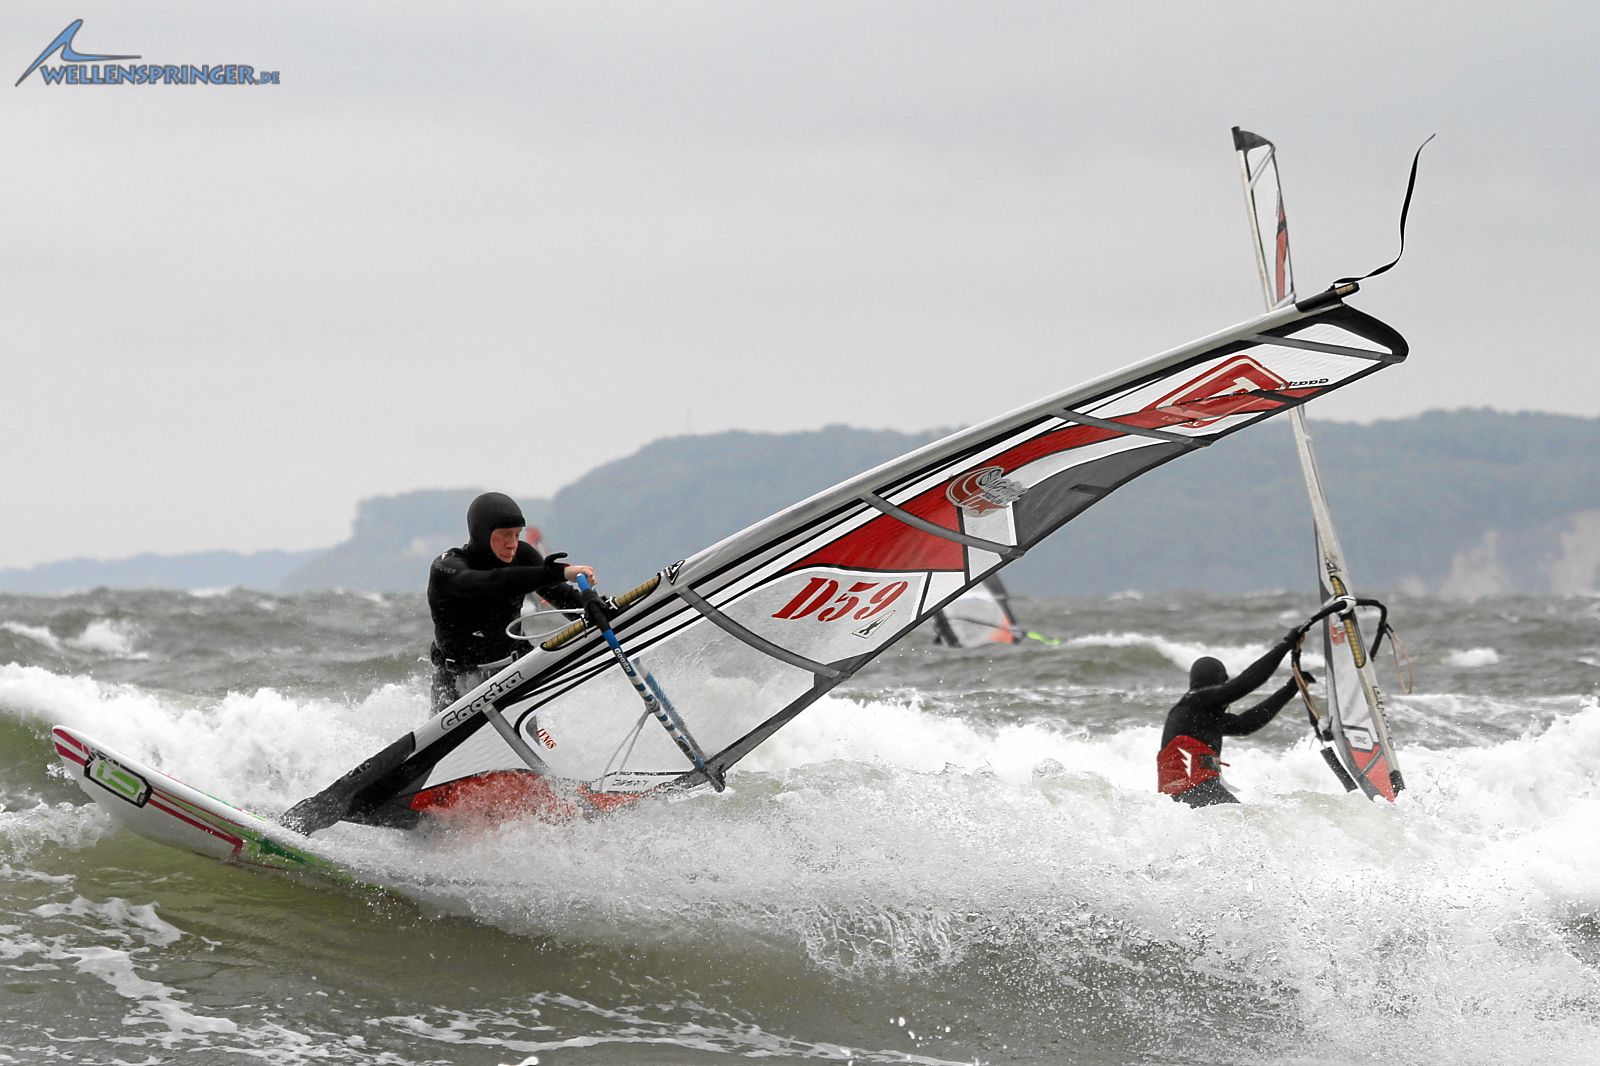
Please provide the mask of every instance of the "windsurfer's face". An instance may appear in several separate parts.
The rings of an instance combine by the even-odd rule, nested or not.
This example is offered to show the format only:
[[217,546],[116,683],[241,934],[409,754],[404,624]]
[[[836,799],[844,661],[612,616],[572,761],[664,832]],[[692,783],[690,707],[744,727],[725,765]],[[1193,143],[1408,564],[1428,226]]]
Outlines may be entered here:
[[512,562],[516,554],[518,542],[522,531],[520,526],[494,529],[489,536],[489,543],[491,550],[498,559],[506,564]]

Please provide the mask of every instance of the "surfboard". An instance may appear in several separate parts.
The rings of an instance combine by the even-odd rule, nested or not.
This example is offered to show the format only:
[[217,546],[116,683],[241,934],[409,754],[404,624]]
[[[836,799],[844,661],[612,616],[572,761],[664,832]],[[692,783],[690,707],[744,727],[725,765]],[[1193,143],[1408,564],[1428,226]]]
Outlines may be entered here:
[[73,778],[95,804],[133,832],[152,841],[230,863],[316,876],[345,884],[359,883],[340,864],[308,847],[307,838],[272,821],[218,799],[68,727],[57,724],[51,732],[55,750]]

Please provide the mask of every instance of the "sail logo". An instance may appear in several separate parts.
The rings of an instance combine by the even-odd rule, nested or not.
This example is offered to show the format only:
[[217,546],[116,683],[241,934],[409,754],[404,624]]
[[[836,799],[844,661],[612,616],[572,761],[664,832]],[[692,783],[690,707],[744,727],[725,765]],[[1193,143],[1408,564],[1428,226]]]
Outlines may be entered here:
[[854,635],[868,640],[895,612],[892,610],[873,619],[865,625],[854,631]]
[[1262,391],[1270,392],[1289,387],[1291,383],[1248,356],[1240,355],[1232,358],[1160,399],[1149,408],[1188,419],[1175,424],[1185,428],[1201,428],[1238,413],[1260,410],[1257,402]]
[[988,466],[969,471],[954,479],[946,490],[946,497],[960,510],[975,517],[1001,510],[1019,498],[1028,490],[1028,486],[1005,477],[1006,470],[998,466]]
[[885,583],[875,580],[854,581],[844,592],[839,580],[814,575],[793,598],[770,617],[788,620],[814,617],[816,621],[828,622],[847,617],[862,622],[885,611],[910,587],[909,581],[901,580]]
[[126,64],[118,61],[142,59],[140,54],[102,54],[79,52],[74,40],[84,21],[81,17],[64,28],[13,84],[19,86],[37,71],[44,85],[275,85],[280,83],[280,71],[259,70],[252,64],[164,64],[148,63]]

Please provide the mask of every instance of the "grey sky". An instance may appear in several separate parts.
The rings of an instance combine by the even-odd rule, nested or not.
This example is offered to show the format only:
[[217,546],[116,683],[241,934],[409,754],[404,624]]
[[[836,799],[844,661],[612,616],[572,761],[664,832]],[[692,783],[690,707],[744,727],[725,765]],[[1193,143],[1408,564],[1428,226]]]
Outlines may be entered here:
[[[0,567],[75,556],[328,545],[342,538],[360,496],[477,483],[538,495],[660,436],[735,428],[782,431],[838,423],[911,429],[973,422],[1255,314],[1260,303],[1228,128],[1238,123],[1279,143],[1301,292],[1390,259],[1409,155],[1428,133],[1405,262],[1353,301],[1408,335],[1412,361],[1310,408],[1312,417],[1366,420],[1463,405],[1600,415],[1600,376],[1578,315],[1596,289],[1599,15],[1593,5],[1341,4],[698,3],[686,4],[10,3],[0,10],[0,125],[8,160],[0,186],[0,336],[4,342]],[[279,87],[75,87],[13,82],[66,24],[82,16],[77,48],[164,63],[237,62],[282,72]]]

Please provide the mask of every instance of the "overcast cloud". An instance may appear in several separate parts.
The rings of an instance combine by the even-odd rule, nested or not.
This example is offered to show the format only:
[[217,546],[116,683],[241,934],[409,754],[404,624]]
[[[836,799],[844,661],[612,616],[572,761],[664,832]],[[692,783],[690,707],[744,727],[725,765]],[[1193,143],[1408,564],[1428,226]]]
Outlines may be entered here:
[[[1404,263],[1352,301],[1407,334],[1412,361],[1311,407],[1311,417],[1367,420],[1463,406],[1600,415],[1600,379],[1581,314],[1596,290],[1599,17],[1593,4],[1253,4],[867,3],[525,4],[10,2],[0,12],[0,131],[7,149],[0,203],[4,367],[0,567],[85,555],[323,547],[344,538],[357,498],[418,488],[484,485],[541,495],[660,436],[735,428],[782,431],[839,423],[910,430],[976,421],[1255,314],[1260,302],[1228,127],[1238,123],[1279,143],[1301,292],[1390,259],[1409,156],[1428,133]],[[140,54],[144,63],[241,63],[282,73],[278,87],[10,85],[67,24],[80,16],[79,51]]]

